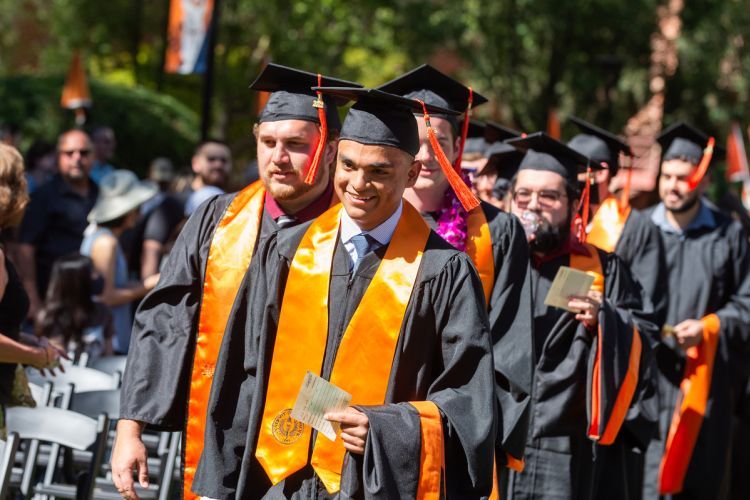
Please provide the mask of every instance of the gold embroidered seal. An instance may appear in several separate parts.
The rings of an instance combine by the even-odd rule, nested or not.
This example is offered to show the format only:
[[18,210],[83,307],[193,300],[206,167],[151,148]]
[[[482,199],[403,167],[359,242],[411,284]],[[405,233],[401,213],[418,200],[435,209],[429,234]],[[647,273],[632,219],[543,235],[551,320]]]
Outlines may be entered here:
[[287,445],[295,443],[302,435],[304,428],[304,424],[301,422],[296,420],[291,417],[291,409],[283,409],[274,419],[272,423],[272,433],[274,437],[279,443]]

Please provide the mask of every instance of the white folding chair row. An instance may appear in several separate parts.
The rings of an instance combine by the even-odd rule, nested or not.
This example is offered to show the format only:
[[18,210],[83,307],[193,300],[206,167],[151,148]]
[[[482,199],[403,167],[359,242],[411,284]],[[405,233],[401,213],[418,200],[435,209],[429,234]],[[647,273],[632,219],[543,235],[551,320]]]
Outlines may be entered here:
[[35,384],[41,386],[48,382],[52,382],[54,391],[60,391],[65,388],[70,384],[74,384],[76,392],[83,392],[114,389],[119,387],[121,377],[90,368],[73,365],[67,365],[64,372],[60,372],[53,376],[44,376],[38,370],[31,368],[27,368],[27,374],[30,382]]
[[[93,499],[94,486],[103,460],[109,426],[109,418],[105,413],[94,419],[72,411],[49,407],[35,408],[14,407],[6,410],[7,431],[17,433],[20,438],[31,442],[26,455],[26,463],[20,489],[25,498],[29,498],[33,495],[47,495],[61,498],[80,499]],[[85,472],[77,477],[75,485],[58,481],[61,448],[82,451],[87,450],[92,452],[90,461],[87,465]],[[38,455],[38,444],[43,442],[51,444],[43,481],[34,485]]]
[[18,434],[12,431],[5,441],[0,440],[0,500],[4,500],[7,496],[11,483],[11,477],[16,456],[20,441]]

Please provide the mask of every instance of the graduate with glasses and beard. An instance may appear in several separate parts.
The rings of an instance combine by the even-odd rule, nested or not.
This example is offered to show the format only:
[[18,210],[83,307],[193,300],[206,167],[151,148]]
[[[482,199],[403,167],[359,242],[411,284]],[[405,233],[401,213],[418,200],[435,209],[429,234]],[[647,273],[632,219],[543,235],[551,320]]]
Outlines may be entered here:
[[[638,406],[639,397],[649,381],[640,379],[649,363],[648,343],[638,330],[656,330],[647,318],[638,317],[642,304],[642,291],[619,258],[578,240],[571,233],[571,224],[578,207],[577,174],[590,163],[587,158],[544,133],[540,132],[507,142],[526,153],[512,182],[512,212],[521,219],[526,229],[531,252],[531,276],[533,303],[533,344],[535,369],[532,386],[532,408],[522,472],[510,471],[506,498],[594,498],[615,492],[628,492],[625,484],[598,484],[598,474],[602,467],[625,467],[609,459],[597,460],[598,447],[612,445],[627,423],[626,414]],[[545,300],[561,265],[594,275],[593,284],[586,295],[566,297],[568,310],[546,305]],[[617,476],[625,483],[625,474]]]

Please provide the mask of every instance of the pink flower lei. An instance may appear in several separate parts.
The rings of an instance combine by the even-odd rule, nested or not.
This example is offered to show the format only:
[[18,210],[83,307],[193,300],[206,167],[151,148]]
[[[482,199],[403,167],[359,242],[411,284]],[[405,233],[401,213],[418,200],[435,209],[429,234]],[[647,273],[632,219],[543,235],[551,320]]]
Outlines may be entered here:
[[463,252],[466,248],[467,229],[468,225],[467,223],[468,213],[462,205],[451,188],[449,187],[446,191],[444,196],[443,205],[440,210],[437,220],[437,227],[436,232],[444,239],[458,250]]

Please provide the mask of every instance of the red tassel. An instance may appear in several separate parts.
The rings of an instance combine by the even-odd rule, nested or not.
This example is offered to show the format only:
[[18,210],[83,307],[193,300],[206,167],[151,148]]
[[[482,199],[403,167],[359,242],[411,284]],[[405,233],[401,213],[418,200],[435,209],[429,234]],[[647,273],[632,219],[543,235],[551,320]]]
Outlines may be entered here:
[[[313,102],[313,106],[317,108],[318,115],[320,122],[320,136],[314,156],[312,157],[306,174],[305,183],[309,185],[314,185],[315,181],[322,159],[323,153],[327,144],[328,132],[327,122],[323,97],[321,92],[317,92],[317,99]],[[318,86],[322,86],[322,77],[318,73]]]
[[450,163],[440,145],[434,130],[431,126],[429,116],[424,102],[420,100],[416,100],[422,105],[424,118],[427,129],[429,140],[441,168],[456,196],[461,203],[464,209],[469,212],[480,205],[479,201]]
[[697,168],[688,179],[688,184],[691,191],[695,189],[704,177],[707,171],[713,155],[715,141],[714,137],[710,137],[709,139],[702,158]]
[[469,123],[470,119],[470,112],[472,107],[473,101],[473,91],[471,87],[468,87],[469,91],[468,101],[468,105],[466,110],[462,127],[460,144],[458,154],[455,162],[453,166],[456,172],[461,172],[461,168],[462,158],[468,134]]

